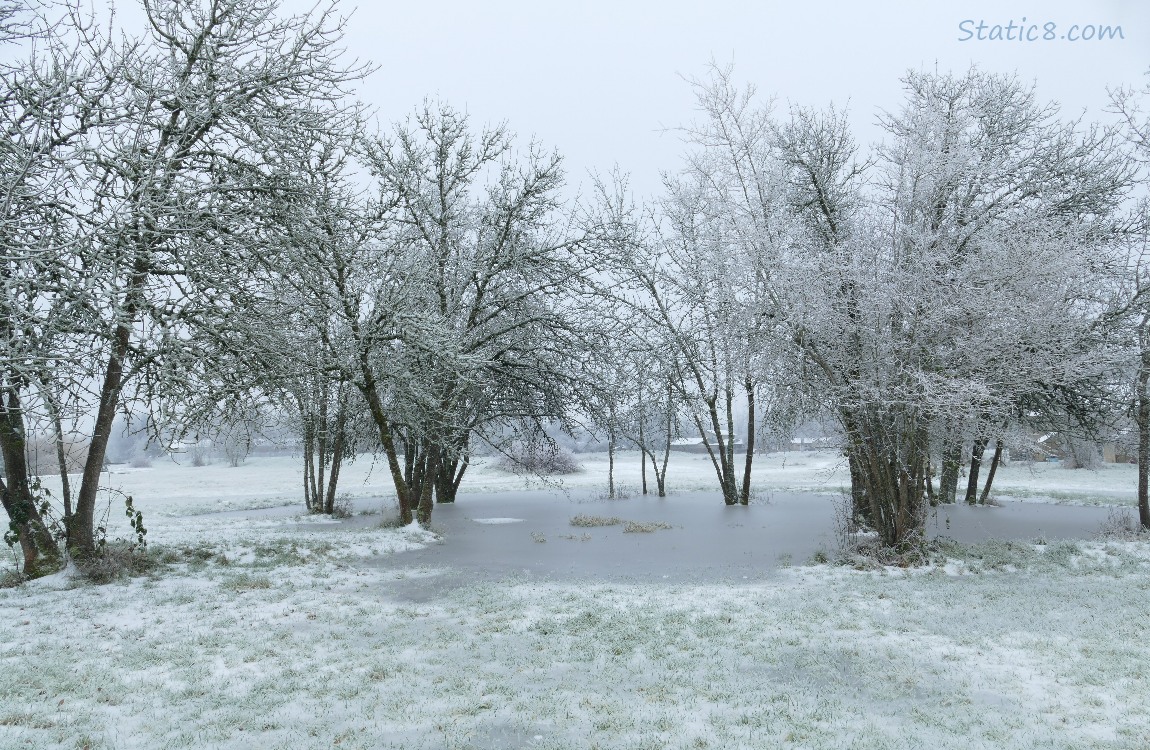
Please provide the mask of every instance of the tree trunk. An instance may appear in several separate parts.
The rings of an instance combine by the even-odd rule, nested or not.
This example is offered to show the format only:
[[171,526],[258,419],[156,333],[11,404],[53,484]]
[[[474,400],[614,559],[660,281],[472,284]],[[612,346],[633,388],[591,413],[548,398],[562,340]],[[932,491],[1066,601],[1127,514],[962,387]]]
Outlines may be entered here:
[[724,446],[722,437],[716,437],[724,456],[724,473],[726,478],[724,491],[733,499],[732,505],[740,502],[736,480],[734,464],[734,424],[735,424],[733,407],[734,397],[733,390],[728,384],[724,389],[725,412],[727,432]]
[[434,496],[436,504],[450,504],[456,501],[452,492],[452,487],[454,475],[458,462],[458,458],[450,460],[441,459],[440,466],[434,478]]
[[940,504],[952,504],[956,502],[957,494],[957,488],[961,466],[961,455],[962,447],[959,435],[952,425],[948,425],[944,436],[942,450],[940,479],[938,492]]
[[469,466],[470,461],[469,446],[466,453],[465,452],[454,474],[451,485],[449,498],[446,502],[455,502],[459,488]]
[[1150,340],[1150,333],[1144,324],[1140,332],[1140,364],[1137,375],[1136,414],[1139,435],[1138,446],[1138,493],[1137,497],[1140,523],[1144,529],[1150,529]]
[[405,432],[402,442],[404,459],[403,474],[405,480],[410,486],[414,480],[415,468],[415,463],[418,452],[416,441],[412,440]]
[[337,387],[337,409],[331,445],[331,457],[326,495],[324,505],[324,512],[330,515],[334,513],[334,508],[339,476],[346,444],[347,402],[348,396],[345,384],[341,383]]
[[724,431],[721,427],[717,396],[705,398],[711,425],[709,430],[715,437],[714,445],[707,435],[708,430],[697,416],[693,419],[696,428],[702,437],[704,445],[717,476],[725,505],[729,506],[736,505],[739,501],[733,466],[733,456],[731,452],[731,441],[724,438]]
[[334,437],[324,509],[325,514],[334,514],[339,474],[342,465],[344,446],[344,436],[341,429]]
[[455,499],[451,495],[451,479],[453,467],[449,461],[445,460],[441,460],[439,468],[435,475],[429,479],[432,486],[433,500],[434,504],[453,504]]
[[325,512],[325,470],[328,460],[328,439],[329,435],[328,414],[328,386],[324,384],[318,389],[319,405],[316,436],[317,444],[315,453],[317,458],[314,479],[314,498],[319,512]]
[[95,507],[100,475],[103,468],[123,379],[123,360],[129,350],[130,330],[128,325],[122,324],[117,327],[112,351],[109,355],[91,440],[84,465],[80,489],[76,501],[75,514],[65,519],[68,549],[75,554],[85,555],[95,552],[94,523]]
[[755,443],[755,408],[754,387],[752,381],[748,378],[744,383],[748,403],[747,418],[747,442],[742,487],[740,495],[740,502],[744,505],[749,505],[751,486],[752,463]]
[[614,429],[609,427],[608,430],[608,455],[609,463],[608,486],[608,499],[615,499],[616,493],[614,478],[614,464],[615,442],[615,436]]
[[437,475],[436,486],[436,502],[450,504],[456,501],[459,488],[469,465],[469,454],[465,452],[458,455],[450,461],[441,461],[440,469]]
[[640,459],[641,469],[641,492],[645,497],[648,493],[648,485],[646,463],[647,465],[647,460],[645,452],[641,451]]
[[420,496],[417,511],[417,517],[419,524],[425,528],[429,528],[434,506],[433,497],[434,477],[440,472],[440,447],[431,442],[425,449],[426,454],[423,480],[420,490]]
[[422,497],[424,484],[433,484],[433,477],[429,476],[429,454],[427,441],[420,439],[413,450],[414,459],[412,463],[412,474],[408,483],[409,493],[413,503],[417,503]]
[[[666,487],[665,482],[672,439],[675,433],[675,415],[672,407],[673,401],[673,385],[668,381],[667,390],[667,406],[664,425],[664,450],[661,471],[656,469],[656,476],[658,487],[658,495],[661,499],[666,497]],[[651,461],[654,467],[654,455]]]
[[989,441],[985,435],[979,435],[974,441],[971,452],[969,472],[965,501],[969,505],[975,505],[978,499],[979,475],[984,453]]
[[358,385],[368,404],[369,411],[377,427],[397,495],[397,501],[401,522],[405,525],[412,523],[413,515],[408,485],[405,481],[403,469],[400,464],[393,433],[376,386],[374,376],[366,359],[366,354],[361,354],[361,372],[365,381]]
[[313,420],[313,427],[311,431],[310,443],[308,451],[309,460],[308,473],[310,480],[309,494],[310,502],[310,510],[317,513],[321,513],[323,509],[322,502],[323,495],[321,489],[321,467],[324,460],[322,452],[322,444],[318,435],[317,420]]
[[308,512],[316,512],[316,508],[312,493],[313,492],[312,477],[313,443],[309,428],[305,427],[304,431],[303,446],[303,460],[304,466],[303,479],[305,507]]
[[65,518],[73,513],[70,479],[68,471],[68,461],[67,450],[60,412],[59,405],[55,397],[49,394],[45,385],[43,389],[45,403],[53,425],[56,449],[56,455],[59,468],[61,484],[61,496]]
[[[454,442],[450,453],[441,449],[440,456],[440,468],[436,476],[435,499],[436,503],[452,504],[456,501],[459,487],[469,465],[469,435],[465,434]],[[445,457],[450,454],[450,461]]]
[[933,507],[938,505],[938,499],[934,490],[933,479],[933,468],[928,455],[926,462],[926,493],[928,504]]
[[22,406],[19,397],[13,388],[8,388],[5,399],[0,404],[0,450],[3,456],[5,473],[0,485],[0,500],[17,535],[23,556],[23,573],[28,577],[36,577],[52,571],[58,567],[60,554],[58,545],[44,521],[33,495],[25,451],[25,435]]
[[645,438],[645,427],[646,415],[643,409],[643,401],[642,396],[643,390],[640,386],[638,393],[638,443],[640,451],[641,477],[641,492],[645,497],[648,493],[647,472],[646,468],[647,456],[647,448]]
[[873,526],[870,501],[867,495],[867,482],[864,476],[862,466],[863,457],[848,444],[847,453],[848,467],[851,480],[851,505],[852,521],[856,527]]
[[654,454],[647,454],[644,458],[644,462],[649,458],[651,462],[652,468],[655,477],[657,497],[661,498],[666,497],[665,480],[665,467],[660,473]]
[[1003,443],[1001,439],[996,439],[995,449],[992,458],[985,485],[979,500],[979,504],[985,505],[988,501],[996,471],[1000,463],[1003,450]]

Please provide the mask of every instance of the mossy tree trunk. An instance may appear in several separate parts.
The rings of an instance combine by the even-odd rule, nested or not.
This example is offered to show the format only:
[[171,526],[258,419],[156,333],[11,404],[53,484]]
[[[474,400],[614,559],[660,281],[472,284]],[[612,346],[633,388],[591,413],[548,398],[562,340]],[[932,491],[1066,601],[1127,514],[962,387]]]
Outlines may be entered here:
[[4,462],[4,475],[0,483],[0,499],[8,516],[12,530],[16,533],[23,557],[23,573],[29,577],[36,577],[57,569],[60,562],[60,550],[38,507],[34,495],[25,452],[25,435],[23,407],[16,387],[10,386],[0,392],[0,449]]

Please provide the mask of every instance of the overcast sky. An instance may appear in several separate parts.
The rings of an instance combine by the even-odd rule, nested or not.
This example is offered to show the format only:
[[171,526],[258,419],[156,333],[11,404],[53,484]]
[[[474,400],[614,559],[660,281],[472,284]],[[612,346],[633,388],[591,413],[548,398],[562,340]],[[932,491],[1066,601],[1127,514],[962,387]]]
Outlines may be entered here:
[[[973,63],[992,71],[1013,72],[1036,82],[1040,97],[1059,100],[1068,114],[1087,109],[1090,117],[1103,118],[1107,85],[1145,83],[1150,61],[1150,3],[1145,0],[1029,0],[940,2],[872,0],[841,1],[715,0],[706,3],[677,0],[585,0],[557,3],[538,0],[425,0],[421,2],[342,2],[354,14],[347,38],[349,53],[375,62],[380,68],[363,86],[362,95],[386,122],[405,116],[426,96],[437,96],[467,110],[479,121],[507,120],[517,133],[559,148],[576,180],[589,169],[609,170],[616,163],[631,174],[639,192],[657,191],[659,170],[675,168],[681,148],[676,133],[664,131],[693,118],[693,96],[683,77],[704,76],[710,60],[734,64],[736,80],[754,83],[764,95],[776,95],[783,110],[789,100],[808,105],[849,104],[860,140],[868,143],[882,136],[874,124],[877,108],[896,109],[901,99],[899,79],[909,67],[963,72]],[[994,26],[1021,25],[1024,17],[1036,41],[1002,40],[976,40],[980,21],[988,38]],[[1090,34],[1086,27],[1121,26],[1123,39],[1069,41],[1073,25],[1078,35]],[[1043,40],[1047,24],[1053,24],[1054,41]]]
[[[1065,114],[1104,119],[1108,85],[1146,85],[1150,59],[1150,0],[1135,0],[715,0],[706,3],[683,0],[376,0],[340,0],[340,10],[352,16],[345,40],[349,56],[371,61],[379,67],[359,92],[385,123],[405,117],[426,97],[438,97],[470,112],[477,123],[505,120],[524,139],[534,138],[564,154],[571,179],[579,182],[591,168],[606,172],[618,163],[642,195],[658,191],[660,170],[675,170],[683,148],[673,128],[695,118],[692,90],[683,78],[706,76],[709,61],[733,65],[737,82],[755,84],[763,97],[776,96],[781,113],[789,104],[849,106],[857,136],[865,145],[882,137],[874,121],[878,109],[896,110],[901,102],[900,78],[910,68],[963,72],[972,64],[1035,82],[1041,99],[1061,101]],[[141,21],[137,0],[116,0],[121,24],[129,31]],[[285,12],[307,11],[317,0],[284,0]],[[1071,41],[1070,36],[1098,36],[1103,26],[1116,38]],[[990,40],[997,26],[1014,39]],[[86,0],[98,6],[110,0]]]

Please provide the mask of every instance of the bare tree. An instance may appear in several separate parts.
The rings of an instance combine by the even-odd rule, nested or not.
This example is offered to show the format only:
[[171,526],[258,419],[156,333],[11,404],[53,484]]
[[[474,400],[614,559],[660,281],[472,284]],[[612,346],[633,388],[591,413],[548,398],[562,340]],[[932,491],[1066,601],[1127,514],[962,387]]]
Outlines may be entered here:
[[[679,174],[666,178],[666,196],[651,227],[618,255],[620,271],[632,291],[629,297],[659,334],[675,393],[674,400],[692,422],[712,463],[726,505],[749,503],[755,437],[758,427],[756,400],[774,354],[773,338],[778,319],[762,312],[769,306],[771,269],[788,235],[789,217],[781,198],[784,185],[773,139],[770,111],[754,108],[752,92],[738,92],[731,84],[728,70],[715,70],[712,81],[694,83],[704,122],[684,128],[686,142],[693,148]],[[747,435],[741,468],[735,458],[738,431]]]
[[[680,408],[672,378],[673,374],[666,369],[665,359],[659,352],[641,348],[627,355],[633,370],[634,390],[621,424],[621,431],[640,451],[641,461],[642,493],[648,494],[647,468],[648,463],[655,481],[656,495],[661,498],[667,495],[666,483],[668,466],[673,440],[680,437]],[[641,340],[649,345],[653,340],[644,336]]]

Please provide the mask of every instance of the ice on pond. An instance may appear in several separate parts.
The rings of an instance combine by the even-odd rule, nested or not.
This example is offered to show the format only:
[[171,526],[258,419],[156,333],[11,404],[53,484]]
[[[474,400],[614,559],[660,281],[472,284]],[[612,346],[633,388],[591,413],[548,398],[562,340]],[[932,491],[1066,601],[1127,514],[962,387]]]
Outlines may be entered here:
[[[842,497],[799,492],[775,492],[767,503],[726,507],[716,492],[681,492],[662,499],[651,496],[612,501],[599,498],[593,491],[555,492],[521,491],[460,494],[458,503],[436,506],[431,525],[443,535],[443,543],[380,559],[375,563],[384,567],[422,566],[453,571],[428,588],[423,582],[414,596],[433,599],[458,586],[483,581],[517,580],[681,584],[746,584],[773,578],[781,568],[805,563],[821,552],[832,557],[839,544]],[[991,539],[1048,540],[1089,538],[1106,519],[1109,508],[1005,502],[999,507],[968,507],[964,503],[930,510],[925,526],[928,537],[947,537],[967,543]],[[651,533],[626,533],[630,526],[652,529]],[[603,523],[587,524],[584,517],[593,517]]]

